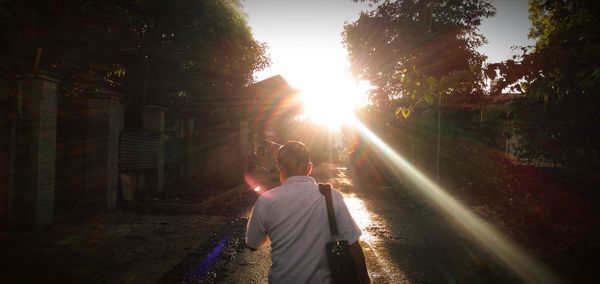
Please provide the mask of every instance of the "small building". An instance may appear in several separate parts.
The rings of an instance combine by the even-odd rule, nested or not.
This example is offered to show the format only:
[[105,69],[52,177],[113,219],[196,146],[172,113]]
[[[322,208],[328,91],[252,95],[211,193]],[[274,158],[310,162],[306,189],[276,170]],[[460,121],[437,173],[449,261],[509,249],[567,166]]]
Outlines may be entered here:
[[250,162],[252,166],[261,168],[269,171],[274,164],[274,155],[280,144],[288,140],[287,129],[292,120],[303,112],[303,105],[299,95],[299,91],[291,87],[287,81],[279,74],[256,83],[247,87],[243,95],[244,95],[246,118],[249,123],[252,150]]

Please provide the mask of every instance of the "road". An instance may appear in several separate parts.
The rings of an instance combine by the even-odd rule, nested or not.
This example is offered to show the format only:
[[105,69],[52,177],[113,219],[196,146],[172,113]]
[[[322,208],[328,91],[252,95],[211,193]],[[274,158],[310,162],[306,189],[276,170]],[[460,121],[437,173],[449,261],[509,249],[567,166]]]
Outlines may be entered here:
[[[331,183],[344,194],[346,202],[353,216],[363,231],[361,242],[364,249],[370,276],[373,283],[504,283],[517,281],[487,254],[430,207],[427,201],[403,188],[374,184],[369,181],[352,180],[347,174],[347,169],[326,165],[318,168],[313,176],[319,181]],[[253,252],[243,248],[244,223],[251,211],[247,210],[233,224],[226,236],[229,241],[223,246],[223,237],[216,237],[211,247],[207,247],[199,256],[205,255],[202,264],[213,254],[216,249],[223,250],[210,272],[203,271],[193,276],[173,277],[167,282],[250,283],[266,283],[270,262],[269,247]]]

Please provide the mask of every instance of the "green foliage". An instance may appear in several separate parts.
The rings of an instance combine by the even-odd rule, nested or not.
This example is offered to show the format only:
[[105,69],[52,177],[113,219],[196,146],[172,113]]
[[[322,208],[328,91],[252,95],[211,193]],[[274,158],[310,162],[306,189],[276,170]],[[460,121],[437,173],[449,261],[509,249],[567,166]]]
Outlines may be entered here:
[[398,107],[395,114],[398,116],[400,113],[404,118],[408,118],[408,115],[409,117],[411,111],[410,108],[406,107]]
[[253,80],[253,72],[264,68],[269,64],[265,45],[254,40],[238,0],[174,0],[170,1],[150,0],[117,1],[113,0],[46,1],[20,0],[3,3],[0,9],[0,22],[3,27],[0,38],[8,38],[11,43],[8,53],[23,70],[33,67],[33,56],[38,47],[43,49],[40,65],[40,69],[58,74],[67,84],[67,91],[75,93],[85,90],[93,81],[93,88],[109,88],[124,94],[128,102],[139,105],[148,104],[160,104],[182,111],[186,109],[210,109],[215,107],[208,103],[238,93],[241,88]]
[[523,54],[513,60],[489,65],[486,72],[489,78],[497,80],[493,90],[497,93],[508,87],[523,93],[514,103],[510,113],[516,132],[524,138],[521,150],[523,157],[531,159],[544,158],[571,165],[598,164],[597,149],[599,142],[598,121],[600,121],[600,51],[600,9],[596,1],[588,0],[560,1],[554,0],[531,0],[530,5],[530,16],[533,26],[529,36],[537,40],[534,49],[522,48]]
[[[482,19],[493,16],[496,11],[487,0],[451,1],[423,1],[401,0],[397,1],[383,1],[372,12],[363,12],[357,21],[346,25],[343,33],[344,43],[347,49],[353,73],[363,80],[368,80],[374,88],[370,94],[370,101],[377,107],[401,107],[399,114],[406,114],[402,109],[413,109],[421,103],[432,105],[436,104],[438,96],[449,94],[481,93],[483,85],[482,63],[486,57],[475,50],[487,40],[477,31]],[[379,1],[368,1],[374,3]]]

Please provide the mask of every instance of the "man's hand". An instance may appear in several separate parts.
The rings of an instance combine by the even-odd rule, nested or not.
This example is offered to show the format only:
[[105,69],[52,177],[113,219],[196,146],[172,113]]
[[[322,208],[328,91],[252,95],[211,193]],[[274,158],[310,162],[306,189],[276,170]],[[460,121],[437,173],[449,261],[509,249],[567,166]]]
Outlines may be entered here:
[[365,260],[364,254],[361,246],[360,245],[359,240],[349,246],[349,250],[351,254],[355,264],[355,266],[361,281],[361,283],[370,283],[370,278],[369,278]]

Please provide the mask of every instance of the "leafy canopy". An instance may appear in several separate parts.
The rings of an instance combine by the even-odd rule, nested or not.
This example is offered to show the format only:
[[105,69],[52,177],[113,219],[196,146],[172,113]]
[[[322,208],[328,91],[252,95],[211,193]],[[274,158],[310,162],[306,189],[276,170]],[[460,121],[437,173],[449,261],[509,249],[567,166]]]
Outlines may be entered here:
[[510,60],[488,66],[486,73],[490,78],[496,81],[494,92],[510,87],[522,93],[519,99],[514,102],[510,114],[517,133],[524,137],[520,153],[525,157],[532,159],[542,158],[551,159],[564,164],[579,165],[597,163],[597,148],[600,142],[598,128],[600,117],[600,51],[600,6],[595,0],[574,0],[570,1],[550,0],[531,0],[529,11],[533,27],[530,32],[530,37],[537,40],[534,48],[522,47],[523,55]]
[[378,6],[371,12],[362,12],[357,21],[344,25],[343,41],[348,51],[352,72],[361,79],[368,80],[374,88],[370,94],[370,100],[375,107],[397,109],[396,113],[408,117],[412,109],[423,103],[431,105],[436,104],[437,96],[448,94],[481,94],[483,85],[481,66],[486,57],[475,50],[487,41],[478,31],[478,27],[483,19],[495,15],[495,8],[487,0],[457,0],[427,1],[400,0],[396,1],[369,1]]
[[265,45],[254,40],[238,0],[172,0],[168,1],[150,0],[119,1],[113,0],[82,0],[52,1],[19,0],[0,2],[0,23],[3,27],[0,37],[11,44],[5,51],[16,65],[26,70],[32,68],[34,55],[37,48],[43,49],[39,68],[56,74],[66,83],[68,92],[77,93],[89,88],[107,88],[123,94],[127,102],[139,105],[148,104],[160,104],[181,110],[188,109],[214,109],[215,105],[211,102],[235,93],[253,80],[253,72],[264,68],[269,64]]

